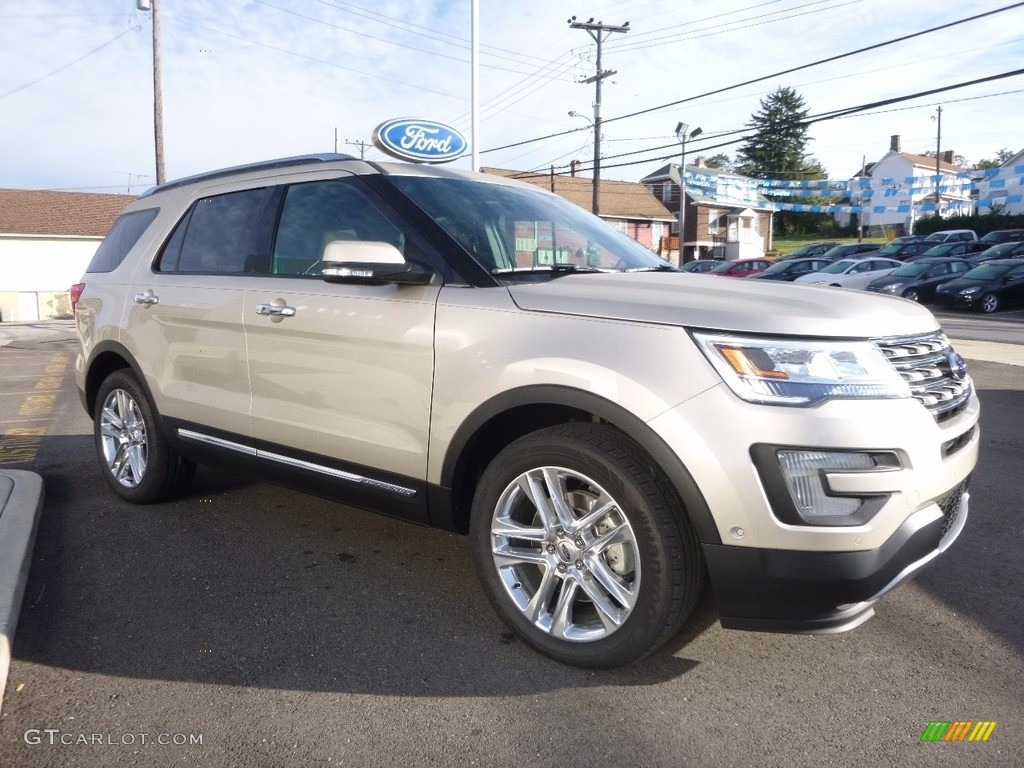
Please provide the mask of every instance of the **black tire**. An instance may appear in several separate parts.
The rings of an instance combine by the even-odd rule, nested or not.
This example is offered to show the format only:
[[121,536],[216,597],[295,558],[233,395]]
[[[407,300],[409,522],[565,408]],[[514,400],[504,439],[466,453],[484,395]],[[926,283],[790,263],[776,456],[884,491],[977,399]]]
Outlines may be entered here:
[[988,293],[981,297],[978,306],[981,312],[988,314],[996,312],[1000,306],[999,296],[993,293]]
[[917,289],[908,289],[903,292],[902,297],[908,299],[912,301],[919,302],[921,301],[920,295]]
[[118,496],[131,503],[146,504],[167,500],[181,493],[191,481],[195,473],[196,464],[180,455],[169,446],[160,428],[156,410],[133,373],[125,368],[110,374],[101,385],[97,393],[93,417],[96,449],[102,473]]
[[[608,668],[630,663],[650,653],[678,632],[701,594],[705,566],[694,531],[674,490],[662,473],[633,442],[609,427],[583,423],[549,427],[518,439],[499,453],[485,470],[474,495],[470,534],[476,568],[490,603],[509,628],[528,645],[557,661],[581,667]],[[561,518],[550,503],[552,486],[565,501]],[[554,524],[544,524],[545,514]]]

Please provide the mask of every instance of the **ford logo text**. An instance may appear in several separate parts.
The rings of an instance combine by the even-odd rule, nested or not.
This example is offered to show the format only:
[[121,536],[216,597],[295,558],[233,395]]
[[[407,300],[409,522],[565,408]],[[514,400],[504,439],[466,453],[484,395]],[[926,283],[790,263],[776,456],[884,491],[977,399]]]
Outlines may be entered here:
[[382,151],[397,158],[420,163],[444,163],[457,159],[466,153],[469,144],[459,131],[444,124],[429,120],[403,118],[387,121],[376,128],[373,137],[374,144]]

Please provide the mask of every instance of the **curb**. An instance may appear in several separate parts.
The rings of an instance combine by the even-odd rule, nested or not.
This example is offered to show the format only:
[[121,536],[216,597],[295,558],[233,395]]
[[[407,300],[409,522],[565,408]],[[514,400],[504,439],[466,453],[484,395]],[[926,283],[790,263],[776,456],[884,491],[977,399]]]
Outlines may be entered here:
[[43,482],[39,475],[28,471],[0,469],[0,710],[2,710],[4,692],[10,666],[12,646],[31,560],[43,499]]

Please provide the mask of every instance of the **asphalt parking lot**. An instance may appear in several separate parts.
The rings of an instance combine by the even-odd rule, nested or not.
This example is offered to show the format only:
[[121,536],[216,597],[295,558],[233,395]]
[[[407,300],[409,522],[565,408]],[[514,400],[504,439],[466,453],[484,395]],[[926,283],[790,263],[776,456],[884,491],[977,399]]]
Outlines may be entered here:
[[[136,508],[118,501],[103,483],[94,458],[90,423],[78,403],[69,366],[56,370],[71,344],[56,338],[0,348],[0,423],[24,431],[0,456],[43,475],[47,494],[18,631],[0,730],[0,766],[307,766],[311,765],[662,766],[1019,766],[1024,752],[1024,519],[1021,514],[1021,458],[1024,454],[1024,368],[971,360],[983,407],[983,454],[972,483],[971,517],[962,537],[938,564],[881,601],[875,618],[851,633],[823,638],[722,631],[707,599],[683,636],[638,665],[612,672],[582,671],[552,663],[514,641],[488,607],[472,572],[468,544],[458,536],[415,527],[204,467],[188,495],[172,504]],[[930,721],[995,721],[987,742],[921,742]]]

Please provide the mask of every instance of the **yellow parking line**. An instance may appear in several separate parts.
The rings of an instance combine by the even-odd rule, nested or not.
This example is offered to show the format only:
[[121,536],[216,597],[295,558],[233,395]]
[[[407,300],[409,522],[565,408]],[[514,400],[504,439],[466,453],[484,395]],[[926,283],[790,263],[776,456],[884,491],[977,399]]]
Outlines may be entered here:
[[0,420],[0,424],[30,423],[33,423],[43,421],[52,421],[61,420],[57,417],[39,417],[41,418],[6,420]]
[[0,393],[0,396],[27,395],[39,394],[42,392],[52,392],[56,393],[62,391],[59,389],[53,389],[51,390],[35,390],[23,392],[18,392]]

